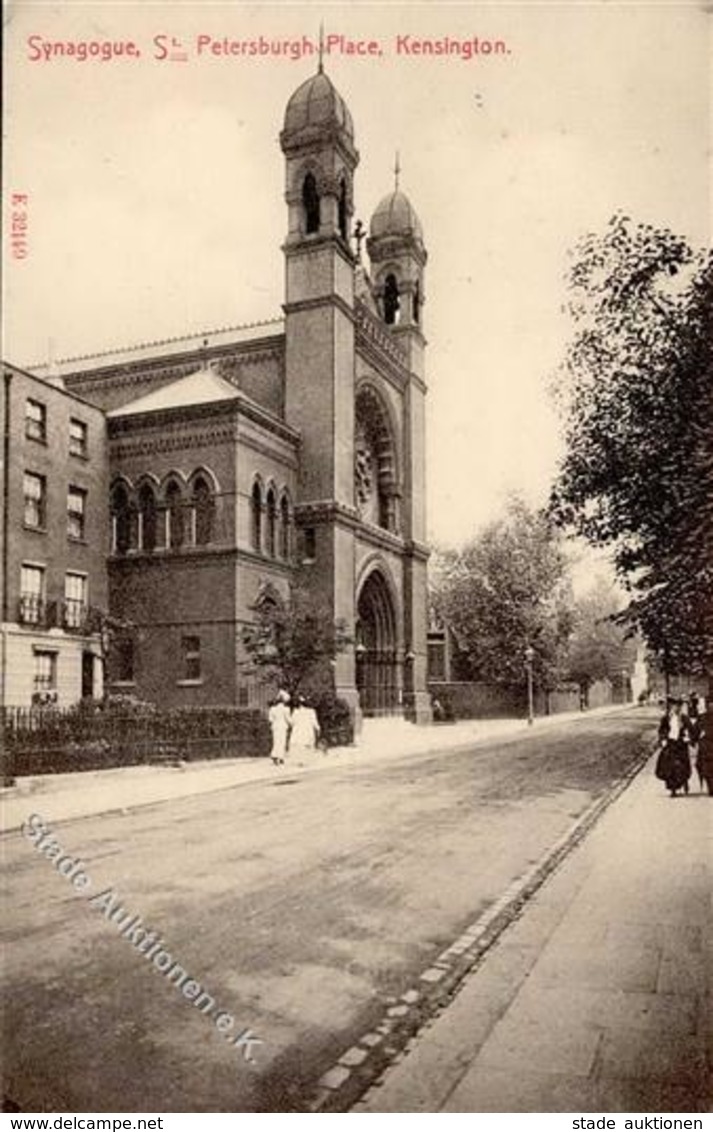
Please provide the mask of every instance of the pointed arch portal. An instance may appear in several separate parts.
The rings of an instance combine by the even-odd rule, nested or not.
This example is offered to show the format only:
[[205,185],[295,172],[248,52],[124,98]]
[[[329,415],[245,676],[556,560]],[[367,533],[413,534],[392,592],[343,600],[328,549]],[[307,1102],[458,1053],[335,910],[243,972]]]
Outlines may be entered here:
[[358,610],[356,655],[357,667],[356,680],[362,713],[366,716],[379,716],[399,714],[401,710],[397,644],[396,617],[392,596],[383,574],[375,569],[368,577],[361,589],[358,600]]

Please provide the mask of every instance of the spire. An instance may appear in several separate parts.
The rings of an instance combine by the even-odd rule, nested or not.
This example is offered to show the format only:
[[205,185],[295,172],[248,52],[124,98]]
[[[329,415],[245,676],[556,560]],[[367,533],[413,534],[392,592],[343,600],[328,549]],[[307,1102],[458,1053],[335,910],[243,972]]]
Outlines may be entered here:
[[398,149],[395,154],[394,173],[395,191],[399,191],[399,181],[401,169],[400,162],[400,155]]
[[318,72],[321,74],[324,70],[323,60],[324,54],[324,25],[323,21],[320,21],[319,38],[319,55]]

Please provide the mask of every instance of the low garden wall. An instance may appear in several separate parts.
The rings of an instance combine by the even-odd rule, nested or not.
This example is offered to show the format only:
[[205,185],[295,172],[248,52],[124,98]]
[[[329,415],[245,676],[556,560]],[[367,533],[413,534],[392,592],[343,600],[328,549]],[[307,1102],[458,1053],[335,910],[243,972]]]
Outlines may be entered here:
[[[515,718],[526,718],[528,710],[526,689],[518,691],[478,682],[431,681],[428,686],[430,694],[441,706],[447,719],[470,719],[504,717]],[[577,685],[566,685],[545,693],[536,688],[534,696],[534,709],[536,715],[540,716],[580,710],[580,693]],[[610,681],[599,681],[589,689],[588,708],[599,707],[615,702]]]
[[195,708],[160,710],[148,707],[111,709],[92,704],[63,709],[51,708],[3,709],[3,769],[6,777],[59,773],[143,764],[229,757],[259,757],[268,754],[271,744],[270,731],[265,714],[256,709],[234,708]]

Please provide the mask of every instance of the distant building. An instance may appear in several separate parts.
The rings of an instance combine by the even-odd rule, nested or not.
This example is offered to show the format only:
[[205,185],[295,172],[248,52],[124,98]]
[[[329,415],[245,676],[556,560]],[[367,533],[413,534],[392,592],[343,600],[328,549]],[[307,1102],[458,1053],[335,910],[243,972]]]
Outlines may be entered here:
[[36,703],[72,704],[83,697],[98,697],[102,691],[102,650],[99,620],[107,608],[107,507],[108,475],[105,414],[80,397],[67,391],[59,381],[45,380],[7,364],[3,366],[2,423],[3,444],[0,483],[3,504],[0,549],[2,604],[0,667],[3,706],[26,706]]
[[[426,683],[425,400],[423,313],[426,254],[420,220],[398,185],[377,205],[367,232],[354,222],[354,175],[359,160],[351,112],[321,69],[295,92],[288,103],[280,139],[286,167],[285,298],[282,317],[271,322],[67,361],[62,366],[67,388],[107,413],[109,475],[101,547],[108,546],[109,609],[127,628],[112,640],[110,686],[165,705],[249,704],[259,701],[259,690],[246,673],[240,633],[261,600],[282,600],[296,575],[352,630],[354,645],[335,660],[335,692],[367,715],[401,713],[420,720],[431,717]],[[361,259],[364,238],[370,267]]]

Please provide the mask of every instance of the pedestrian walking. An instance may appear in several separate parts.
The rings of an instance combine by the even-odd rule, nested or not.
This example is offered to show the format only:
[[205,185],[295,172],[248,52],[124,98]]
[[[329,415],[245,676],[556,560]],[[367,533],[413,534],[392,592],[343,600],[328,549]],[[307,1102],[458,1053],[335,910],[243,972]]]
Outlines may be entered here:
[[316,711],[303,696],[299,696],[291,715],[290,750],[290,758],[295,757],[298,761],[316,750],[320,729]]
[[286,691],[280,689],[268,712],[268,720],[272,735],[272,747],[270,756],[274,765],[280,765],[285,763],[287,751],[291,720],[289,704],[290,698]]
[[701,791],[706,787],[709,796],[713,796],[713,709],[709,706],[704,715],[700,717],[700,727],[698,747],[696,762],[696,768],[699,779]]
[[691,694],[683,710],[684,727],[687,740],[690,765],[697,769],[701,790],[703,786],[703,781],[699,769],[699,759],[700,739],[702,728],[701,720],[698,709],[698,700],[696,694]]
[[687,723],[681,712],[681,702],[677,700],[670,700],[659,725],[660,748],[655,769],[656,776],[663,781],[673,798],[681,788],[687,794],[689,790],[689,782],[691,767],[688,746],[688,736]]

